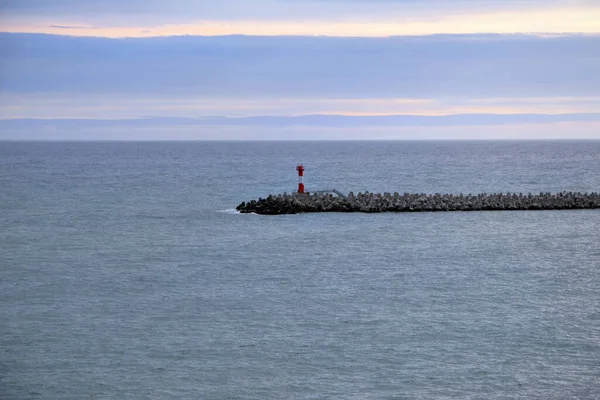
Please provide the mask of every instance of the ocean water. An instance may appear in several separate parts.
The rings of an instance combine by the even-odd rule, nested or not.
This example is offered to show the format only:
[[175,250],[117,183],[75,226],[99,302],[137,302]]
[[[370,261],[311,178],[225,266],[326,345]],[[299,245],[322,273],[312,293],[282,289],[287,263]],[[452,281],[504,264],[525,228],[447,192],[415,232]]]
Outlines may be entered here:
[[306,190],[475,193],[483,192],[600,191],[600,141],[558,142],[378,142],[0,143],[0,399],[483,399],[600,399],[600,210],[384,214],[316,214],[265,216],[236,214],[233,209],[242,201],[296,189],[296,162],[304,162]]

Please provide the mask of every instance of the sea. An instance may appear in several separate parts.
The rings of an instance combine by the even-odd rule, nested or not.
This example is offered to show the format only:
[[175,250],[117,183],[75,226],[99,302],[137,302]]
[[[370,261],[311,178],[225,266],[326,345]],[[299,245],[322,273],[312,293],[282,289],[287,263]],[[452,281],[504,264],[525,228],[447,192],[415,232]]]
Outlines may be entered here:
[[336,189],[342,192],[457,193],[600,191],[600,141],[260,141],[252,142],[0,142],[0,399],[600,399],[600,210],[409,213],[324,213],[270,216],[237,213],[234,208],[243,201],[297,190],[296,164],[304,164],[306,191]]

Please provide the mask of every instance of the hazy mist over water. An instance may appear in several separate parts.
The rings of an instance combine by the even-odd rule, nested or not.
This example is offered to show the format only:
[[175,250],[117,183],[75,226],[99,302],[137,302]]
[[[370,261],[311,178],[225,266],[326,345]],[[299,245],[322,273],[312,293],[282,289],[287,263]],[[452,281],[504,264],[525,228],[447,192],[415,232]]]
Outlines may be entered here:
[[600,191],[600,141],[568,141],[408,142],[0,142],[0,399],[154,399],[175,398],[224,399],[340,398],[344,399],[441,398],[594,399],[600,392],[600,214],[599,210],[384,214],[313,214],[274,216],[242,215],[231,211],[242,201],[296,189],[296,163],[304,162],[307,191],[334,188],[343,191],[454,193]]

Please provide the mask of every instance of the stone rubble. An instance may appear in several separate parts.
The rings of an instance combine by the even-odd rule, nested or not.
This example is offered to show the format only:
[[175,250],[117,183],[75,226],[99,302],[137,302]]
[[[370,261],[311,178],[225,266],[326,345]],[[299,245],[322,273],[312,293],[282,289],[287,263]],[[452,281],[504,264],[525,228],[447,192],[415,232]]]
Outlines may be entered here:
[[554,210],[577,209],[593,209],[600,208],[600,194],[595,192],[590,193],[572,192],[528,194],[519,193],[469,194],[428,194],[392,193],[377,194],[368,192],[356,194],[349,192],[347,199],[329,194],[310,194],[286,193],[241,203],[236,209],[242,213],[253,213],[267,215],[292,214],[314,212],[363,212],[367,213],[386,212],[425,212],[448,211],[489,211],[512,210]]

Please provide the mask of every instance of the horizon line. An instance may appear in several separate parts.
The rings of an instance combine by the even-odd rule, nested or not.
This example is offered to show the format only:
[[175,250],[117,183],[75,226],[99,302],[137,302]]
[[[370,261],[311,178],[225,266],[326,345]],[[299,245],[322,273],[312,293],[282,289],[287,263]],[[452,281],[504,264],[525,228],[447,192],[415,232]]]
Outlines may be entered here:
[[217,143],[221,142],[225,143],[236,142],[242,143],[253,142],[495,142],[554,142],[583,141],[600,142],[600,138],[578,137],[573,138],[524,138],[520,139],[508,138],[481,138],[475,139],[453,138],[425,138],[421,139],[407,138],[398,138],[394,139],[386,138],[377,138],[365,139],[361,138],[353,139],[38,139],[6,139],[0,138],[0,143],[33,143],[37,142],[46,143],[50,142],[63,143],[152,143],[160,142],[165,143],[171,142],[173,143],[184,142],[213,142]]

